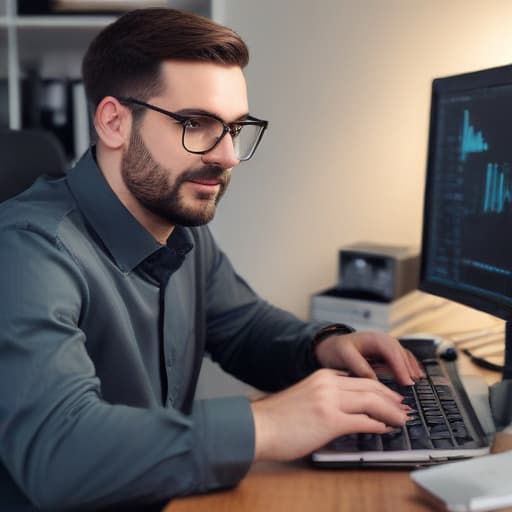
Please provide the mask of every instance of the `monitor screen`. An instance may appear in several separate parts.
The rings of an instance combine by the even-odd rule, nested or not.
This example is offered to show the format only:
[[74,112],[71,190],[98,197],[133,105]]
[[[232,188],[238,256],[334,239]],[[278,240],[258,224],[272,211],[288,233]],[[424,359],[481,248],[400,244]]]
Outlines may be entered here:
[[508,320],[512,319],[512,65],[438,79],[433,81],[424,217],[420,289],[456,301]]

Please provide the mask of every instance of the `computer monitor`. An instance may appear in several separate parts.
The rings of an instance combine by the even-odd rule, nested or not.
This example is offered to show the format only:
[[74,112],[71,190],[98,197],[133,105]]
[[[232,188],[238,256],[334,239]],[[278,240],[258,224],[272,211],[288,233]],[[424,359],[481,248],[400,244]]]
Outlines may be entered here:
[[512,65],[441,78],[433,80],[424,213],[420,289],[475,308],[506,320],[504,380],[512,377]]

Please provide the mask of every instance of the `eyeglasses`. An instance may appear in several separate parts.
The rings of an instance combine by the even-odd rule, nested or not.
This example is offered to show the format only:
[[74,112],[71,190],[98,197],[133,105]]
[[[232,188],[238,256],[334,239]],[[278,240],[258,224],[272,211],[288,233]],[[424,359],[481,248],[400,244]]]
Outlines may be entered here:
[[263,120],[250,116],[243,120],[230,123],[226,123],[216,115],[208,113],[195,113],[184,116],[141,101],[131,97],[117,97],[116,99],[124,104],[131,104],[156,111],[173,119],[182,126],[182,145],[186,151],[196,154],[205,154],[216,147],[227,133],[231,135],[236,158],[241,161],[247,161],[252,157],[261,140],[262,136],[268,125],[268,121]]

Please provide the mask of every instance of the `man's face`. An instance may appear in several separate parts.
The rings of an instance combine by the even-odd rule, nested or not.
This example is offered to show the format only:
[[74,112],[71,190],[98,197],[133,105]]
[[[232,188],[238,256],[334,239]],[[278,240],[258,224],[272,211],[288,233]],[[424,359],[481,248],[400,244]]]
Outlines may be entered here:
[[[125,185],[138,202],[151,212],[172,225],[200,225],[209,222],[215,214],[216,205],[229,183],[232,168],[240,163],[235,156],[231,137],[227,134],[217,146],[206,154],[193,154],[186,151],[182,144],[182,126],[174,120],[158,112],[146,109],[140,123],[132,129],[129,145],[123,156],[121,172]],[[147,99],[147,103],[183,115],[200,112],[214,114],[228,123],[243,118],[248,112],[248,105],[245,80],[240,67],[229,67],[211,63],[175,62],[168,61],[162,65],[162,75],[166,88],[161,95]]]

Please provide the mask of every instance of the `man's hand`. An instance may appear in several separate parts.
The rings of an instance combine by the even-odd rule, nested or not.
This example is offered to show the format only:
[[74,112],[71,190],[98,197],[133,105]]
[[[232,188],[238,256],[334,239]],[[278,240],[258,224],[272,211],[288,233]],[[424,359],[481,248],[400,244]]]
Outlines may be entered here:
[[404,425],[408,418],[407,413],[412,409],[401,403],[404,398],[377,381],[372,379],[348,377],[344,372],[328,369],[323,369],[314,373],[302,381],[284,391],[251,403],[255,425],[255,460],[292,460],[308,454],[335,438],[349,433],[385,433],[395,427]]
[[329,336],[320,342],[315,349],[317,359],[323,367],[347,370],[355,376],[377,379],[375,372],[367,360],[372,358],[384,361],[390,368],[398,382],[403,385],[413,385],[415,380],[424,375],[416,359],[408,350],[404,349],[396,339],[380,332],[354,332],[356,333]]
[[[377,375],[367,359],[385,362],[401,385],[413,385],[415,379],[423,376],[423,372],[413,355],[401,346],[397,340],[383,333],[370,332],[334,334],[321,341],[314,350],[321,365],[327,368],[318,371],[289,389],[252,403],[256,434],[255,460],[288,460],[304,456],[337,437],[352,433],[385,433],[395,427],[404,425],[408,418],[407,413],[412,410],[402,403],[402,397],[377,381]],[[362,378],[349,377],[345,371]]]

